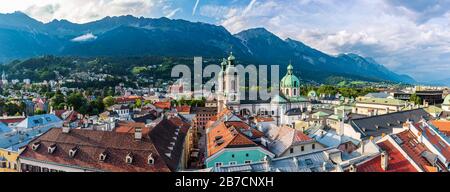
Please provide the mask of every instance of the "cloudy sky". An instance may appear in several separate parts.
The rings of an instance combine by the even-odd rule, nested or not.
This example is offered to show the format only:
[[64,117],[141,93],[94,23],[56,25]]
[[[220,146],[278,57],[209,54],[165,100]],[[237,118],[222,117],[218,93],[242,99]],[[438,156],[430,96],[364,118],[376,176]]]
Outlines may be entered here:
[[165,17],[205,22],[222,25],[233,33],[249,28],[264,27],[283,38],[289,37],[303,42],[326,53],[333,54],[353,52],[367,57],[371,57],[396,72],[410,75],[420,81],[436,80],[450,78],[450,0],[310,0],[139,0],[13,0],[0,0],[0,13],[7,13],[20,10],[41,21],[46,22],[56,19],[66,19],[73,22],[82,23],[100,19],[106,16],[130,15],[149,17]]

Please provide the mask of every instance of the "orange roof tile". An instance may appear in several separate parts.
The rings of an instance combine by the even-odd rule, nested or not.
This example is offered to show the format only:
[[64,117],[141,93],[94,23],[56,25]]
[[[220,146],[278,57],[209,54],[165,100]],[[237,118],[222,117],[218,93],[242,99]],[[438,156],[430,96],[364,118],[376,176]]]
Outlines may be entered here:
[[440,130],[438,131],[440,131],[445,134],[445,135],[450,136],[450,121],[444,121],[434,120],[430,122]]
[[261,117],[257,116],[259,117],[255,117],[256,122],[271,122],[275,120],[271,117]]
[[190,113],[191,107],[187,105],[183,105],[185,106],[180,106],[176,107],[177,112],[184,113]]
[[224,122],[220,122],[216,127],[211,128],[209,132],[207,134],[207,147],[208,157],[213,155],[219,151],[223,149],[228,147],[247,146],[257,146],[257,144],[252,141],[242,134],[236,130],[227,127]]
[[233,126],[233,127],[237,128],[238,131],[250,130],[251,131],[253,136],[259,138],[264,136],[264,133],[256,129],[250,127],[247,123],[240,121],[229,121],[224,123],[229,127]]
[[171,104],[170,101],[166,101],[168,102],[155,102],[153,105],[158,108],[163,109],[169,109],[171,108]]
[[151,128],[145,127],[145,123],[138,123],[130,122],[126,122],[120,121],[122,122],[119,122],[117,127],[115,128],[115,132],[122,133],[134,133],[137,127],[142,128],[142,132],[145,136],[146,135],[149,133],[150,129]]

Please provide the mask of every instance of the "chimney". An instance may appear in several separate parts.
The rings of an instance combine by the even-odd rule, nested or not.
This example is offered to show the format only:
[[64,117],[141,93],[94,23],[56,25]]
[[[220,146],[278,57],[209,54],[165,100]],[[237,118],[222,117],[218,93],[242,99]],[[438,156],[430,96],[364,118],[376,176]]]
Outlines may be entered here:
[[66,134],[70,132],[70,127],[66,126],[65,125],[62,129],[62,133],[66,133]]
[[142,128],[140,127],[136,127],[135,130],[134,136],[135,140],[141,140],[142,138]]
[[265,170],[266,172],[270,172],[270,162],[271,160],[269,156],[267,154],[264,158],[264,164]]
[[326,164],[327,166],[327,162],[323,162],[322,164],[322,168],[325,173],[327,169]]
[[381,168],[385,171],[389,170],[388,169],[389,163],[388,164],[389,158],[389,156],[387,152],[385,151],[384,150],[381,154]]
[[361,141],[361,154],[364,154],[365,150],[365,145],[364,141]]
[[355,164],[351,164],[350,166],[350,170],[348,171],[353,172],[357,172],[357,169]]

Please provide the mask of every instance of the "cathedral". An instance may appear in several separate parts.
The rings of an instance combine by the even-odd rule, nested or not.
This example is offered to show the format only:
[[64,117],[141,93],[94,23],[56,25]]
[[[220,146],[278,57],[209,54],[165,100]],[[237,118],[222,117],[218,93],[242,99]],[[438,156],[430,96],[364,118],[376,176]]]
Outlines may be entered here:
[[287,68],[287,73],[281,80],[279,93],[267,100],[256,100],[240,99],[239,75],[237,75],[235,63],[235,58],[232,53],[231,53],[228,59],[223,59],[221,66],[221,71],[219,74],[219,79],[217,95],[218,109],[219,112],[227,108],[243,116],[251,116],[256,115],[272,117],[278,125],[287,124],[287,120],[285,117],[286,112],[292,109],[304,109],[310,105],[310,100],[300,95],[300,81],[293,73],[294,68],[290,63]]

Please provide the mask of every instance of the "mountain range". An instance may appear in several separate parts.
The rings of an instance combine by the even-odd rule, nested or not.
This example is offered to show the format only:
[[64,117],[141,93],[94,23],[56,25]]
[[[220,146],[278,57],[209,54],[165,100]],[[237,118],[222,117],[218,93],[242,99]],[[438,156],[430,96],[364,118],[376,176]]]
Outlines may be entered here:
[[331,77],[340,77],[361,80],[415,83],[414,79],[406,75],[401,75],[391,71],[371,58],[367,58],[354,54],[342,54],[335,56],[329,55],[293,39],[282,39],[263,28],[249,29],[233,35],[223,27],[205,23],[163,18],[147,18],[130,16],[106,17],[100,20],[82,24],[78,24],[65,20],[54,20],[48,23],[38,21],[21,12],[15,12],[8,14],[0,14],[0,62],[7,63],[16,59],[24,59],[44,55],[71,56],[131,56],[148,55],[171,56],[198,56],[219,58],[227,56],[231,50],[238,59],[248,63],[273,65],[278,64],[283,71],[287,65],[291,61],[297,73],[304,79],[310,79],[318,81]]

